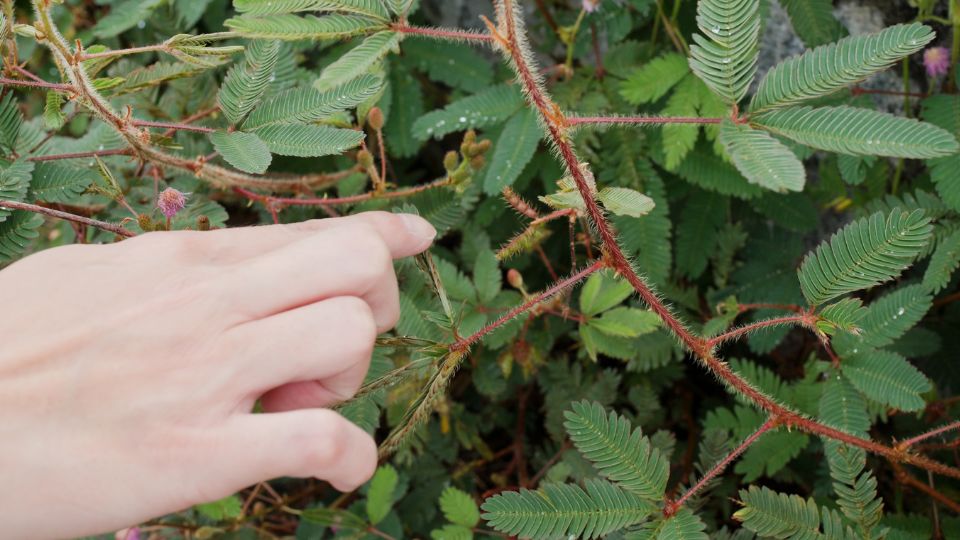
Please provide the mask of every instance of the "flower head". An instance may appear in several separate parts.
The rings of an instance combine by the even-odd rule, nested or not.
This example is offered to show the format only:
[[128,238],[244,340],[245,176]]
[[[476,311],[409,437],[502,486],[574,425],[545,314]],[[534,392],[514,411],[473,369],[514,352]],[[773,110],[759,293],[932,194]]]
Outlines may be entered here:
[[945,47],[934,47],[926,50],[923,56],[923,62],[929,77],[937,77],[945,75],[949,70],[951,62],[950,53]]
[[601,0],[582,0],[582,8],[585,12],[589,13],[593,13],[599,6]]
[[158,195],[157,205],[165,217],[170,218],[174,217],[177,213],[185,207],[186,201],[186,195],[183,193],[173,188],[168,188]]

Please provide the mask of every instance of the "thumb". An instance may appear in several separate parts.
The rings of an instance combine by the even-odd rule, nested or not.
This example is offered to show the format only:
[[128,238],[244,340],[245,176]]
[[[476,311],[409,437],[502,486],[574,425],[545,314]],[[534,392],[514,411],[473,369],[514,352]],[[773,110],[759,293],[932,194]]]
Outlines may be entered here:
[[353,491],[370,479],[375,471],[378,461],[376,444],[370,435],[337,413],[327,409],[307,409],[282,413],[243,415],[230,419],[220,440],[228,447],[217,453],[215,470],[221,471],[230,486],[223,486],[235,492],[256,483],[280,477],[315,478],[327,481],[340,491]]

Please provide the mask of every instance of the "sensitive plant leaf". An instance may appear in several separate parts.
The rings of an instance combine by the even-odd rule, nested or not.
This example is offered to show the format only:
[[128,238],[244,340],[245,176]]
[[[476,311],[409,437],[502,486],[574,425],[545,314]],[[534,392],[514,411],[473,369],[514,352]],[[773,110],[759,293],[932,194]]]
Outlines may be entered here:
[[43,118],[44,124],[47,129],[53,131],[59,131],[63,126],[66,120],[62,110],[63,98],[58,92],[52,91],[48,91],[46,97]]
[[837,302],[823,308],[818,314],[821,319],[817,323],[817,327],[823,332],[829,334],[833,334],[839,331],[855,334],[859,334],[861,330],[859,326],[860,321],[866,316],[867,312],[860,299],[852,298],[844,298]]
[[930,221],[920,209],[909,214],[896,209],[888,216],[878,213],[850,224],[833,236],[804,259],[798,273],[803,294],[812,305],[818,305],[845,294],[875,286],[895,278],[910,265],[926,244],[932,233]]
[[98,174],[87,167],[82,168],[51,162],[40,162],[36,164],[30,188],[32,199],[42,201],[54,203],[73,203],[89,186],[95,182]]
[[633,429],[627,419],[612,412],[608,412],[597,402],[582,401],[571,404],[571,409],[564,414],[566,421],[564,425],[571,440],[584,457],[593,463],[600,474],[621,488],[642,498],[653,502],[660,501],[663,497],[669,472],[668,461],[659,450],[652,447],[648,438],[644,436],[639,428]]
[[751,486],[748,490],[741,490],[739,496],[743,507],[734,514],[734,518],[741,522],[745,528],[764,538],[826,539],[828,537],[821,533],[821,524],[820,509],[812,499],[804,499],[796,495],[781,494],[764,487]]
[[756,126],[813,148],[850,155],[869,155],[921,159],[943,157],[960,151],[960,146],[955,137],[948,132],[934,125],[908,118],[897,117],[887,113],[852,107],[842,106],[838,107],[797,107],[778,110],[755,117],[752,121]]
[[884,347],[893,343],[919,322],[933,306],[933,296],[921,285],[913,285],[900,288],[883,296],[870,304],[864,317],[861,322],[862,333],[860,342],[876,348]]
[[597,194],[597,198],[602,204],[606,210],[615,215],[622,216],[629,216],[639,218],[644,216],[653,211],[656,205],[653,199],[633,189],[613,187],[604,188]]
[[440,508],[445,518],[452,523],[458,525],[469,528],[476,527],[480,519],[480,513],[478,508],[472,497],[468,494],[458,489],[451,487],[447,487],[441,494],[439,502]]
[[768,134],[739,124],[735,124],[729,120],[724,120],[720,133],[720,141],[729,154],[734,164],[749,182],[777,192],[802,191],[806,180],[806,174],[803,165],[791,150]]
[[846,30],[833,14],[833,2],[829,0],[779,0],[778,2],[787,12],[794,30],[808,48],[817,47],[838,40],[845,34]]
[[690,67],[699,78],[729,105],[735,105],[745,97],[756,72],[760,26],[760,0],[699,0],[697,12],[697,21],[701,34],[693,34],[694,44],[690,46]]
[[[0,200],[19,202],[23,201],[27,194],[31,184],[31,177],[34,170],[34,163],[24,160],[18,160],[11,163],[0,161],[0,196]],[[4,220],[10,215],[11,211],[4,209],[0,206],[0,221]]]
[[451,87],[471,92],[477,92],[492,85],[494,78],[494,71],[491,62],[470,45],[452,42],[446,43],[440,48],[434,40],[416,39],[406,39],[403,44],[404,55],[420,70],[425,71],[431,80],[443,83]]
[[218,95],[218,102],[222,111],[231,123],[238,124],[258,105],[273,76],[280,49],[280,43],[276,41],[267,41],[255,40],[250,43],[246,50],[244,61],[232,67],[225,78]]
[[243,124],[244,130],[253,130],[270,124],[299,123],[312,123],[332,116],[340,112],[352,109],[374,96],[381,90],[383,81],[374,75],[362,75],[354,80],[325,92],[321,92],[312,87],[291,89],[267,99],[253,111]]
[[586,316],[594,315],[612,308],[618,305],[633,294],[633,288],[626,280],[618,279],[607,273],[602,272],[591,275],[583,286],[580,297],[580,309]]
[[727,200],[709,192],[698,190],[683,202],[684,211],[680,214],[677,226],[676,257],[677,271],[692,279],[696,279],[706,270],[710,256],[714,251],[722,226],[727,220]]
[[417,119],[412,128],[413,136],[422,142],[432,138],[439,139],[453,132],[486,127],[498,124],[511,117],[524,103],[522,95],[515,85],[498,85],[452,103],[441,110],[431,112]]
[[537,491],[522,489],[518,492],[504,492],[487,499],[482,505],[483,517],[493,529],[503,533],[524,538],[546,539],[551,538],[579,537],[588,539],[599,538],[612,532],[642,521],[654,510],[653,505],[604,481],[593,479],[586,481],[586,489],[570,484],[547,484]]
[[938,293],[947,287],[953,274],[960,266],[960,230],[940,242],[931,258],[923,279],[923,286],[934,293]]
[[674,53],[668,53],[653,60],[635,71],[621,84],[620,93],[627,102],[636,105],[657,101],[685,77],[688,72],[687,60],[681,55]]
[[431,540],[473,540],[474,536],[472,529],[461,525],[447,524],[440,528],[431,531],[430,536]]
[[194,508],[198,513],[211,520],[219,521],[237,518],[242,514],[243,501],[236,495],[232,495],[225,498],[215,501],[194,506]]
[[13,211],[4,221],[0,222],[0,262],[9,262],[18,258],[28,250],[35,239],[39,237],[39,227],[45,223],[41,215],[25,211]]
[[488,167],[483,185],[485,194],[492,195],[502,192],[504,188],[512,186],[532,159],[538,147],[542,134],[538,121],[538,116],[533,109],[523,109],[509,120],[498,138]]
[[380,29],[386,29],[386,24],[382,21],[362,16],[333,13],[320,17],[309,15],[301,17],[293,14],[284,14],[265,17],[237,17],[226,20],[223,25],[245,37],[255,39],[276,39],[289,41],[341,39],[371,32]]
[[234,0],[233,5],[238,12],[251,16],[258,16],[306,12],[330,12],[351,13],[381,19],[385,21],[389,20],[390,16],[380,0]]
[[272,161],[272,157],[269,146],[254,133],[236,132],[216,132],[209,135],[216,150],[227,162],[241,171],[257,174],[263,174],[269,167]]
[[0,101],[0,144],[13,151],[16,148],[23,122],[23,118],[13,92],[8,92]]
[[103,39],[115,37],[136,26],[144,24],[144,22],[159,5],[163,3],[163,0],[122,0],[112,5],[109,13],[98,20],[92,31],[97,38]]
[[929,380],[903,357],[893,352],[881,350],[861,350],[841,359],[841,370],[844,376],[860,391],[870,399],[896,409],[909,412],[921,410],[927,405],[921,395],[931,390],[932,386]]
[[365,134],[357,130],[334,128],[326,126],[301,124],[274,124],[255,130],[255,134],[266,143],[272,153],[286,156],[307,157],[318,157],[330,155],[338,155],[350,149],[358,146],[365,139]]
[[618,337],[633,338],[653,332],[660,327],[660,320],[657,315],[649,311],[625,307],[618,307],[605,312],[598,318],[589,319],[588,324],[605,335]]
[[935,185],[937,193],[940,197],[944,205],[954,211],[960,212],[960,184],[957,180],[956,172],[960,169],[960,153],[950,156],[929,161],[931,179]]
[[501,290],[502,286],[502,272],[498,261],[495,255],[492,251],[485,250],[478,255],[475,263],[473,275],[477,293],[478,300],[483,303],[488,303],[494,300]]
[[706,526],[701,519],[688,508],[681,508],[677,513],[667,518],[661,517],[653,521],[644,523],[640,529],[627,532],[624,536],[624,540],[706,540],[710,537],[705,533]]
[[[666,168],[674,172],[683,160],[695,146],[701,128],[695,124],[672,123],[663,125],[663,148]],[[661,114],[666,117],[696,117],[700,113],[701,97],[704,92],[709,92],[698,78],[688,74],[679,84],[668,100],[666,106]]]
[[389,513],[393,506],[396,490],[399,480],[399,476],[395,468],[390,465],[382,465],[376,471],[371,481],[366,501],[366,511],[371,524],[375,525],[382,521]]
[[320,77],[314,84],[315,89],[326,91],[345,84],[368,72],[371,67],[378,62],[388,53],[397,47],[402,37],[399,33],[385,31],[369,36],[359,45],[340,57],[324,69]]
[[[923,49],[936,36],[930,27],[917,23],[893,26],[876,33],[845,38],[836,43],[815,48],[799,56],[788,59],[771,69],[761,81],[758,89],[750,105],[750,111],[755,113],[796,104],[800,102],[822,97],[865,80],[873,74],[888,68],[900,59]],[[810,4],[809,0],[800,0],[792,4]]]

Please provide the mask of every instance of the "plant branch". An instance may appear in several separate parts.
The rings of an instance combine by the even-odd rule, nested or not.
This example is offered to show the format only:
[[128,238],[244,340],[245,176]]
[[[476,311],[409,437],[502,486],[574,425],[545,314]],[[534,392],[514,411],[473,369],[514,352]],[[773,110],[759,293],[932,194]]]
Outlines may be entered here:
[[34,156],[27,158],[28,161],[39,162],[53,161],[73,159],[81,159],[95,157],[100,157],[122,155],[133,155],[132,149],[127,148],[122,149],[114,149],[71,153],[46,155],[42,156]]
[[451,352],[463,352],[479,341],[486,335],[522,314],[532,309],[543,302],[581,281],[590,275],[602,269],[606,264],[602,261],[597,261],[591,265],[558,282],[544,291],[531,297],[524,303],[512,309],[494,321],[472,335],[457,341],[450,346]]
[[374,200],[382,200],[408,197],[428,190],[450,185],[451,181],[448,177],[431,183],[385,192],[367,192],[359,195],[336,198],[310,198],[276,197],[261,195],[243,188],[234,188],[235,192],[249,199],[259,201],[272,206],[277,209],[289,206],[299,206],[304,207],[315,206],[326,207],[353,204]]
[[683,124],[694,124],[701,125],[720,124],[724,118],[690,117],[668,117],[646,116],[612,116],[584,117],[573,116],[565,118],[568,126],[585,125],[602,125],[606,124],[623,125],[639,124],[644,125]]
[[174,123],[140,120],[132,120],[131,123],[135,126],[139,127],[162,128],[175,131],[179,130],[184,131],[190,131],[202,133],[212,133],[216,131],[215,129],[198,126],[193,126],[182,123]]
[[130,238],[137,235],[121,226],[49,208],[32,204],[20,202],[4,200],[0,200],[0,208],[5,208],[11,210],[18,210],[31,212],[58,219],[64,220],[89,226],[117,234],[117,235]]
[[960,430],[960,421],[957,421],[934,429],[901,442],[898,446],[900,448],[906,449],[926,440],[932,438],[936,437],[955,430]]
[[779,423],[778,419],[774,417],[769,419],[759,428],[742,442],[725,457],[710,469],[692,488],[688,490],[677,500],[666,504],[663,511],[663,515],[668,518],[673,515],[692,497],[720,474],[752,445],[764,434],[769,431],[778,427]]
[[800,325],[810,325],[811,321],[809,315],[800,315],[769,319],[742,326],[708,340],[706,345],[711,349],[725,342],[735,340],[743,336],[761,329],[778,326],[795,324]]
[[437,39],[442,39],[460,41],[490,42],[494,39],[489,35],[481,33],[477,33],[456,29],[448,29],[424,27],[412,26],[402,23],[398,23],[391,26],[393,31],[405,34],[422,36]]
[[924,483],[918,480],[907,472],[899,463],[891,462],[896,478],[901,482],[922,492],[941,504],[948,508],[955,513],[960,514],[960,504],[939,492],[935,489]]
[[94,59],[98,59],[125,56],[142,53],[160,51],[169,51],[169,46],[165,43],[153,45],[105,51],[97,53],[83,53],[79,56],[78,60],[82,62]]
[[595,200],[583,166],[573,146],[567,121],[559,107],[548,96],[536,71],[529,66],[529,59],[534,57],[529,51],[518,11],[512,0],[497,0],[498,27],[487,23],[495,37],[494,45],[502,51],[513,66],[529,100],[537,109],[543,119],[550,137],[569,174],[573,179],[585,202],[587,212],[602,241],[607,263],[632,285],[645,303],[659,316],[663,323],[704,366],[727,385],[733,391],[741,395],[784,425],[843,442],[903,463],[908,463],[953,478],[960,479],[960,469],[948,466],[930,459],[843,432],[820,423],[778,403],[732,370],[727,363],[714,356],[708,340],[695,335],[670,310],[636,271],[618,244],[616,232]]
[[5,78],[0,77],[0,86],[17,86],[35,88],[40,88],[49,90],[53,90],[65,92],[74,92],[75,88],[71,85],[45,82],[41,81],[29,81]]

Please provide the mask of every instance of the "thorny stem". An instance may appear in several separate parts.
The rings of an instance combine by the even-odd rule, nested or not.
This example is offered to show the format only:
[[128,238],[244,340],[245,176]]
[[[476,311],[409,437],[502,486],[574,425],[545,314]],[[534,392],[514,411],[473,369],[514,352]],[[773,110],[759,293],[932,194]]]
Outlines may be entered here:
[[114,149],[83,152],[47,155],[43,156],[35,156],[27,158],[28,161],[41,162],[98,157],[122,155],[133,155],[132,149],[127,148],[122,149]]
[[891,464],[894,470],[896,478],[901,482],[922,492],[951,510],[955,513],[960,514],[960,504],[939,492],[933,488],[910,475],[899,463],[893,462]]
[[654,125],[671,124],[695,124],[699,125],[720,124],[725,119],[721,118],[687,117],[623,116],[580,117],[573,116],[565,118],[568,126],[599,124],[613,124],[617,125],[636,124],[650,124]]
[[136,234],[126,229],[121,226],[49,208],[42,206],[20,202],[4,200],[0,200],[0,208],[26,211],[85,225],[90,226],[113,233],[128,238],[136,236]]
[[378,193],[374,192],[369,192],[358,195],[338,198],[308,198],[276,197],[261,195],[243,188],[234,188],[235,192],[249,199],[259,201],[278,209],[289,206],[316,206],[325,207],[352,204],[373,200],[392,199],[407,197],[432,189],[450,185],[451,181],[448,177],[430,183],[392,191]]
[[97,53],[84,53],[77,59],[82,62],[88,60],[124,56],[148,52],[163,51],[169,50],[168,44],[157,44],[153,45],[106,51]]
[[896,461],[911,464],[953,478],[960,479],[960,469],[943,464],[933,460],[847,433],[820,423],[788,408],[775,401],[732,370],[729,365],[714,355],[707,339],[694,335],[669,309],[638,274],[618,244],[616,233],[593,197],[590,187],[571,140],[566,119],[560,109],[549,97],[529,64],[525,38],[518,31],[517,13],[511,0],[499,0],[497,8],[500,27],[490,28],[498,33],[495,43],[505,54],[513,65],[529,99],[543,117],[548,133],[584,200],[587,212],[603,243],[609,265],[629,282],[648,306],[659,316],[663,323],[698,359],[706,368],[719,378],[734,392],[742,395],[784,425],[860,448]]
[[51,83],[40,81],[29,81],[5,78],[0,78],[0,86],[18,86],[60,91],[65,92],[73,92],[76,90],[73,86],[66,84]]
[[936,437],[954,430],[960,430],[960,421],[957,421],[937,428],[903,441],[897,446],[905,449],[913,446],[928,439]]
[[581,281],[590,275],[602,269],[606,264],[602,261],[597,261],[591,265],[558,282],[544,291],[531,297],[525,302],[509,311],[496,320],[475,333],[452,344],[449,348],[451,352],[463,352],[482,339],[486,335],[522,314],[532,309],[543,302]]
[[725,457],[710,469],[693,487],[688,490],[678,499],[665,505],[663,515],[668,518],[673,515],[692,497],[701,490],[722,472],[764,434],[769,431],[778,427],[779,421],[775,417],[767,420],[764,424],[748,437]]
[[193,126],[181,123],[173,123],[152,121],[140,120],[133,120],[131,123],[136,126],[141,127],[162,128],[175,131],[179,130],[186,131],[192,131],[202,133],[212,133],[216,131],[215,129],[198,126]]
[[735,340],[745,335],[764,328],[793,324],[804,325],[810,325],[811,321],[810,315],[802,315],[798,316],[793,316],[776,318],[765,320],[739,327],[735,329],[707,340],[706,345],[711,349],[723,343]]
[[493,40],[492,36],[486,34],[470,32],[458,29],[452,30],[437,28],[420,27],[397,23],[391,26],[392,30],[400,33],[434,38],[483,42],[490,42]]

